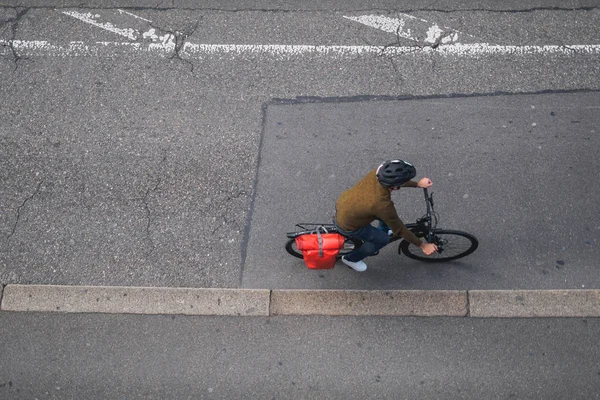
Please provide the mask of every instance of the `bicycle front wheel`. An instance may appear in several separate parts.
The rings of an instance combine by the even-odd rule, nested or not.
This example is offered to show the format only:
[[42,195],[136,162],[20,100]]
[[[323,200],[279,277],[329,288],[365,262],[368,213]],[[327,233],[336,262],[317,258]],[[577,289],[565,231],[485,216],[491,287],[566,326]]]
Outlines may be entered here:
[[[344,243],[344,247],[342,248],[337,256],[338,259],[354,250],[362,245],[362,241],[353,239],[346,238]],[[302,252],[297,248],[295,239],[291,239],[286,242],[285,248],[288,253],[293,256],[298,258],[303,259]]]
[[410,258],[421,261],[428,262],[441,262],[455,260],[466,256],[474,252],[478,246],[478,241],[475,236],[465,232],[450,230],[434,230],[433,235],[432,242],[438,246],[438,251],[429,256],[425,255],[418,246],[416,246],[405,240],[400,243],[398,250],[399,254],[403,253]]

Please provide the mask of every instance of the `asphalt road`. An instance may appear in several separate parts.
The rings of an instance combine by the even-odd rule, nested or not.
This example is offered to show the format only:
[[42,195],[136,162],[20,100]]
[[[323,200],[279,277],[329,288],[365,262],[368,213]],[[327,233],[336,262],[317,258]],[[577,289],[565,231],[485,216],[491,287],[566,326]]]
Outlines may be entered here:
[[[599,288],[597,247],[600,231],[600,220],[595,210],[600,188],[594,182],[600,167],[597,156],[600,95],[592,93],[481,96],[461,98],[441,98],[270,105],[267,110],[248,252],[243,273],[243,286],[300,288],[407,289],[508,289]],[[387,246],[378,256],[367,259],[368,272],[358,274],[339,263],[336,269],[317,272],[303,268],[302,260],[292,261],[274,245],[298,222],[331,223],[337,196],[385,159],[391,159],[402,153],[417,167],[418,177],[431,177],[439,228],[465,230],[478,236],[481,245],[474,254],[462,260],[432,265],[399,256],[397,243]],[[425,213],[422,189],[403,189],[393,195],[400,216],[407,222],[413,222]]]
[[[298,2],[278,1],[0,1],[0,283],[213,287],[394,288],[598,288],[596,252],[598,247],[597,178],[599,59],[598,51],[576,46],[598,46],[599,1],[475,1],[419,3],[383,0]],[[590,399],[599,394],[598,319],[521,319],[334,317],[283,317],[253,318],[16,313],[0,314],[0,398],[39,398],[551,398]],[[396,257],[394,248],[385,249],[363,276],[340,267],[328,272],[310,272],[284,253],[282,234],[302,217],[327,218],[336,194],[387,155],[418,159],[419,171],[434,178],[437,204],[444,226],[471,231],[482,240],[477,253],[459,263],[430,268]],[[401,18],[410,30],[404,37],[348,19],[368,15]],[[459,35],[464,44],[486,43],[461,49],[425,41],[434,26]],[[404,191],[396,198],[408,220],[420,215],[421,193]]]
[[393,399],[509,399],[597,399],[600,392],[599,341],[600,319],[521,319],[294,317],[271,317],[267,318],[150,316],[20,313],[0,313],[0,396],[4,399],[98,399],[113,398],[144,399],[239,399],[243,398],[294,399],[359,399],[370,398]]
[[[541,225],[558,235],[553,243],[542,242],[548,234],[530,236],[537,223],[529,223],[532,207],[509,210],[509,226],[498,225],[509,207],[501,187],[474,172],[495,170],[498,161],[484,155],[505,144],[511,161],[534,154],[537,161],[567,156],[582,168],[577,178],[595,178],[598,165],[594,158],[597,95],[600,79],[598,55],[573,51],[568,45],[597,45],[600,11],[593,2],[562,8],[555,3],[508,4],[499,10],[484,2],[421,8],[409,2],[396,9],[365,10],[355,3],[331,3],[305,10],[268,3],[231,12],[205,3],[181,10],[182,3],[163,4],[159,9],[127,3],[134,17],[111,8],[93,10],[93,18],[140,33],[135,40],[64,13],[90,11],[80,7],[54,8],[31,1],[0,7],[1,73],[0,168],[0,283],[219,287],[300,285],[267,268],[278,263],[284,271],[303,267],[283,253],[284,237],[250,249],[248,245],[265,239],[256,235],[264,224],[262,187],[281,183],[265,175],[277,165],[289,167],[289,155],[316,166],[309,154],[276,153],[276,122],[292,122],[289,133],[297,134],[303,123],[312,121],[310,129],[323,140],[318,156],[339,165],[338,175],[349,169],[361,174],[388,152],[411,159],[404,147],[419,155],[417,129],[444,134],[434,158],[422,167],[439,182],[440,206],[449,225],[478,233],[485,245],[464,265],[446,271],[424,270],[417,266],[390,275],[378,266],[371,286],[402,275],[401,287],[563,287],[598,286],[593,259],[597,243],[597,216],[588,215],[598,188],[588,183],[584,197],[576,181],[562,182],[562,192],[546,178],[536,194],[553,215],[563,206],[569,210],[559,223],[574,221],[573,227]],[[369,13],[397,17],[404,13],[464,33],[467,41],[499,45],[560,46],[555,52],[446,54],[427,45],[421,32],[408,39],[345,18]],[[262,45],[381,46],[376,52],[311,51],[256,48],[182,51],[183,44]],[[380,132],[358,162],[335,150],[364,144],[345,139],[342,148],[332,134],[349,125],[348,112],[356,117],[357,136]],[[307,204],[297,192],[273,185],[279,204],[302,210]],[[482,109],[455,108],[468,103],[495,107],[496,102],[522,104],[524,109],[504,108],[496,120]],[[180,47],[150,51],[151,37],[173,33]],[[405,108],[426,121],[408,120],[411,132],[396,127]],[[457,166],[472,159],[468,175],[459,169],[450,181],[442,165]],[[516,166],[513,174],[523,179],[528,172],[544,173],[538,165]],[[287,227],[298,221],[273,214],[271,223]],[[353,178],[347,175],[326,194],[331,197]],[[525,194],[523,186],[507,191],[514,202]],[[573,206],[549,201],[549,195],[574,201]],[[273,254],[268,265],[255,257],[256,253]],[[399,53],[382,51],[386,47],[411,47]],[[563,153],[561,146],[569,142],[573,134],[579,139]],[[399,137],[412,138],[409,145],[398,147]],[[372,101],[384,99],[411,96],[416,100]],[[306,286],[324,281],[314,274]],[[500,253],[509,243],[516,253]],[[356,287],[352,276],[339,279]],[[530,148],[519,148],[520,135]],[[422,96],[444,101],[421,101]],[[512,96],[487,97],[502,92]],[[383,141],[385,131],[394,141]],[[534,241],[528,250],[523,241]]]

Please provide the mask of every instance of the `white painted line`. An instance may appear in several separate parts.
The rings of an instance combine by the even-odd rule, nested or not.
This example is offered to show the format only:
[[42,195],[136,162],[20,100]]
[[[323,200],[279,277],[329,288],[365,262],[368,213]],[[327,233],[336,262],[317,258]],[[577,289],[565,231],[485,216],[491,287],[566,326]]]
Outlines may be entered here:
[[[447,57],[477,57],[495,55],[510,56],[600,56],[600,45],[556,45],[534,46],[510,46],[482,44],[463,44],[441,45],[435,48],[430,47],[396,46],[385,47],[379,46],[332,46],[310,45],[247,45],[225,44],[196,44],[185,42],[178,55],[192,59],[199,59],[209,56],[269,56],[281,59],[287,59],[298,56],[311,56],[350,57],[371,55],[397,57],[403,56],[436,55]],[[55,44],[46,41],[0,40],[0,54],[7,55],[11,53],[11,46],[19,56],[46,56],[69,57],[106,55],[119,51],[132,54],[149,53],[169,57],[175,49],[173,38],[161,38],[161,42],[152,43],[132,42],[96,42],[89,44],[77,41],[65,45]]]
[[390,33],[393,33],[400,37],[411,40],[431,44],[437,43],[444,44],[458,43],[460,37],[467,36],[454,29],[445,27],[441,29],[437,24],[406,14],[399,14],[397,19],[386,16],[378,15],[344,16],[344,18]]

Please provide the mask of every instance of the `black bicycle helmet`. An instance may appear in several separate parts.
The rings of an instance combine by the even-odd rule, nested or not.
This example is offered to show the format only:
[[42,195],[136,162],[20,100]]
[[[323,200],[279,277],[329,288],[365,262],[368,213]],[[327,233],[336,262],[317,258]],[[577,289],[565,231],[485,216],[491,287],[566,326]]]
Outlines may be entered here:
[[416,176],[416,168],[411,164],[402,160],[389,160],[380,165],[377,171],[377,177],[382,186],[389,188],[400,186]]

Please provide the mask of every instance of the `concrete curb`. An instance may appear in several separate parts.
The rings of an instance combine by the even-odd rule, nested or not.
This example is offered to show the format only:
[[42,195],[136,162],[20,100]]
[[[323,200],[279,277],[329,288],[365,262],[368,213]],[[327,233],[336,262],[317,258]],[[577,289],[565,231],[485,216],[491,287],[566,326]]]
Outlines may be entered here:
[[557,317],[600,317],[600,290],[490,290],[484,291],[474,290],[469,292],[470,300],[470,313],[472,317]]
[[0,287],[0,310],[18,312],[104,313],[119,314],[202,315],[235,316],[312,315],[343,316],[397,316],[503,318],[542,317],[600,317],[600,290],[430,290],[297,290],[185,288],[102,287],[80,286],[33,285],[11,285]]
[[76,313],[157,314],[252,316],[268,316],[270,291],[257,289],[155,288],[119,287],[55,286],[51,285],[6,285],[0,308],[3,311],[71,312]]
[[428,291],[418,290],[412,291],[344,290],[273,290],[271,296],[270,315],[343,315],[364,316],[368,315],[393,316],[443,316],[464,317],[468,314],[467,291],[442,291],[436,290]]

